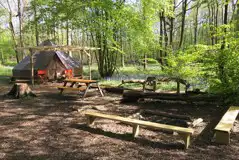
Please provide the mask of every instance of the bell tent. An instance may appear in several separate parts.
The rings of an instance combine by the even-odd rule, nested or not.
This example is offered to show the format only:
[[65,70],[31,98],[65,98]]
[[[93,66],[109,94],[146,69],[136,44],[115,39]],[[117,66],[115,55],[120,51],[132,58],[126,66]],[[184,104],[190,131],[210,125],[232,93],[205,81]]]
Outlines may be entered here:
[[[63,52],[59,51],[38,51],[33,54],[34,72],[34,76],[38,76],[39,72],[40,72],[44,73],[47,78],[50,79],[54,79],[58,78],[64,74],[68,71],[74,72],[74,69],[82,72],[82,67],[80,63],[76,60],[71,57],[67,54]],[[14,79],[15,78],[19,78],[30,79],[31,77],[31,57],[27,56],[19,63],[12,70]],[[39,45],[42,46],[57,46],[49,40],[46,40]]]

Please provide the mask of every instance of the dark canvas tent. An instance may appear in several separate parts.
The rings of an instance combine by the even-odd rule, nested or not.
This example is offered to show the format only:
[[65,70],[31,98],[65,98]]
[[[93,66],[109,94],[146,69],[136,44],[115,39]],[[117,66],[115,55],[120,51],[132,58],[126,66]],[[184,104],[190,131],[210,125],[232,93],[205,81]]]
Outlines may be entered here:
[[[46,76],[50,79],[54,79],[61,75],[65,70],[74,69],[72,70],[82,68],[82,67],[79,62],[63,52],[59,51],[39,51],[33,54],[34,68],[34,73],[36,77],[39,70],[43,70],[46,71]],[[31,67],[30,56],[27,56],[18,64],[13,68],[13,77],[16,78],[31,78]],[[48,40],[42,42],[40,46],[55,46],[55,44]]]

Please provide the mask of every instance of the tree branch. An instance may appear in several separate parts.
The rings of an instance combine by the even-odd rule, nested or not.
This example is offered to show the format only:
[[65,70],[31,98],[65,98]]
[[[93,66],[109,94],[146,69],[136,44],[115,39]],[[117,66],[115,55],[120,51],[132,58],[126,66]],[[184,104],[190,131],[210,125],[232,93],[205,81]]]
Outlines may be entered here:
[[[200,2],[202,3],[197,3],[197,4],[187,9],[186,12],[192,9],[193,9],[199,5],[201,5],[206,2],[208,2],[206,0],[204,1]],[[176,17],[181,16],[182,12],[180,12],[180,13],[176,15]],[[188,2],[187,5],[189,4]],[[191,1],[190,0],[190,2],[191,2]]]
[[5,9],[7,10],[7,8],[3,5],[1,1],[0,0],[0,5]]

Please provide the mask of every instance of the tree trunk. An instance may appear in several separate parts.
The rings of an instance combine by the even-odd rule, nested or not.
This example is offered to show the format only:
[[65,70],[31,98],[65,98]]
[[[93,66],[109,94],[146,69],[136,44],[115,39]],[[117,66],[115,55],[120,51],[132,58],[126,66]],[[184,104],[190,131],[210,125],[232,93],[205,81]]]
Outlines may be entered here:
[[[174,27],[173,29],[174,25],[174,17],[172,17],[174,16],[170,17],[170,34],[169,32],[170,38],[169,37],[170,41],[169,39],[169,44],[173,49],[173,31]],[[174,14],[175,11],[175,0],[172,0],[172,10]]]
[[4,59],[3,50],[1,48],[1,64],[4,64]]
[[165,15],[163,12],[163,18],[162,16],[163,20],[164,34],[164,49],[165,47],[164,55],[162,61],[165,66],[165,60],[164,62],[166,55],[167,57],[167,53],[168,39],[167,29]]
[[194,45],[198,44],[197,43],[198,29],[198,14],[199,8],[199,4],[197,4],[196,11],[195,19],[194,24]]
[[144,51],[144,61],[143,65],[144,71],[147,67],[147,55]]
[[7,2],[9,9],[9,19],[8,23],[9,21],[9,26],[11,33],[12,38],[15,52],[15,56],[17,61],[18,64],[19,62],[19,57],[17,49],[17,41],[15,35],[15,33],[12,21],[12,12],[11,7],[9,1],[10,0],[7,0]]
[[179,48],[182,48],[183,41],[184,35],[185,23],[185,19],[187,8],[187,0],[183,0],[182,7],[182,16],[181,29],[181,33],[180,37]]
[[[19,25],[19,33],[20,47],[23,47],[23,36],[22,32],[23,20],[23,14],[21,10],[22,9],[20,8],[25,6],[22,6],[21,1],[22,0],[18,0],[18,11]],[[22,55],[21,59],[23,59],[24,55],[24,51],[22,51],[22,53],[21,57]]]
[[36,5],[35,1],[33,1],[33,5],[34,15],[34,20],[35,34],[36,44],[38,47],[39,43],[39,38],[38,23],[37,14]]
[[15,83],[14,85],[7,95],[8,96],[15,98],[16,98],[19,99],[17,98],[32,97],[36,97],[36,96],[32,91],[28,85],[27,83]]
[[[222,50],[219,56],[219,62],[218,66],[219,72],[219,78],[224,85],[227,84],[227,79],[225,75],[225,71],[224,64],[225,66],[224,52],[223,50],[225,49],[225,45],[226,41],[225,40],[225,36],[223,36],[223,42],[222,40],[221,50]],[[227,0],[226,5],[225,3],[224,16],[224,25],[228,24],[227,23],[228,13],[228,6],[229,0]],[[225,35],[227,31],[225,27],[224,32]]]
[[[124,48],[124,43],[123,39],[124,35],[123,37],[123,33],[121,30],[120,44],[121,42],[121,49],[123,53]],[[125,67],[125,62],[124,64],[125,58],[124,54],[122,53],[121,54],[121,66],[124,67]]]
[[239,3],[237,3],[237,7],[236,18],[236,24],[235,22],[236,26],[235,27],[236,31],[239,31]]
[[[216,2],[216,7],[215,20],[215,24],[214,24],[216,28],[215,34],[217,35],[218,19],[219,9],[219,4],[217,0]],[[218,42],[218,38],[219,37],[215,36],[215,44],[219,43]]]
[[159,61],[162,67],[163,65],[163,49],[162,51],[163,45],[163,20],[162,16],[163,18],[162,13],[163,15],[162,11],[160,14],[159,12],[160,18],[160,37],[159,41],[161,42],[159,42],[161,46],[160,52]]
[[[224,14],[223,18],[224,16],[224,20],[223,24],[226,25],[228,22],[228,6],[229,0],[227,0],[226,4],[225,5]],[[224,49],[225,47],[225,37],[223,37],[223,41],[221,47],[221,49]],[[227,30],[228,29],[224,28],[224,34],[226,34]]]

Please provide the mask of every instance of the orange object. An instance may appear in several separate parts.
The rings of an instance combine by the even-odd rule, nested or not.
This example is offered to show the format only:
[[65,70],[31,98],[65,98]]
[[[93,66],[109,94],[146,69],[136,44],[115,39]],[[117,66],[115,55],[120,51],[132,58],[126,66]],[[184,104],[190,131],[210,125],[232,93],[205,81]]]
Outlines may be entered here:
[[45,70],[38,70],[37,72],[38,76],[41,80],[42,83],[46,82],[47,79],[46,74],[47,76],[47,71]]
[[67,78],[69,78],[73,77],[73,73],[72,69],[67,69],[66,71],[65,69],[65,74]]
[[38,75],[46,75],[46,70],[38,70]]

